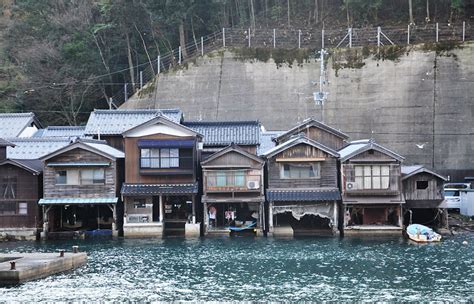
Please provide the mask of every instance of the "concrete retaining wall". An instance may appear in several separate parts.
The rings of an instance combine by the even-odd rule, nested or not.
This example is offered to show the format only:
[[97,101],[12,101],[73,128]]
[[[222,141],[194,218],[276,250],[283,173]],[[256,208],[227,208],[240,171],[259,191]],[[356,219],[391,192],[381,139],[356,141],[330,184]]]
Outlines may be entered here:
[[148,94],[142,94],[143,99],[127,101],[122,108],[168,108],[179,107],[184,111],[186,120],[218,120],[259,119],[269,131],[286,129],[309,117],[323,120],[327,123],[346,132],[354,139],[373,137],[378,142],[406,156],[406,164],[422,164],[449,175],[455,180],[474,174],[474,163],[471,158],[474,153],[474,59],[474,44],[465,44],[464,48],[448,51],[449,56],[439,55],[434,51],[411,50],[394,61],[365,58],[361,68],[336,69],[330,57],[327,68],[329,98],[324,106],[315,105],[312,95],[319,88],[312,83],[319,80],[319,63],[313,58],[299,66],[295,62],[290,68],[286,63],[279,67],[270,59],[267,63],[256,60],[241,60],[232,51],[218,52],[202,58],[182,69],[160,75],[156,82],[147,88]]

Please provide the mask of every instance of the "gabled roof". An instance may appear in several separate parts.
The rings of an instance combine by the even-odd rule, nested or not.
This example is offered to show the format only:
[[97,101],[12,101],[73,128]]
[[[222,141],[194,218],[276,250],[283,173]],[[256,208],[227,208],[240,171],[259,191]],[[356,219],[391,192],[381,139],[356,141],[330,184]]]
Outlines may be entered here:
[[244,150],[236,144],[232,144],[209,156],[206,160],[201,162],[202,167],[204,167],[209,163],[223,155],[230,152],[234,152],[238,153],[259,163],[262,164],[264,163],[264,160],[259,157]]
[[64,138],[60,137],[54,138],[36,138],[13,138],[8,140],[16,146],[14,147],[7,147],[7,157],[11,159],[38,159],[45,155],[54,151],[69,144],[72,141],[68,138]]
[[306,144],[317,148],[335,157],[339,157],[339,153],[334,150],[315,141],[308,138],[304,135],[300,134],[286,141],[281,144],[276,146],[262,155],[268,158],[273,156],[296,145],[301,144]]
[[282,138],[293,134],[298,133],[303,129],[305,129],[313,126],[317,128],[321,129],[333,134],[338,137],[345,140],[349,138],[349,136],[341,131],[327,125],[312,118],[308,118],[303,121],[303,122],[280,135],[275,138],[275,139],[278,143]]
[[22,168],[36,175],[40,174],[43,170],[43,165],[42,161],[35,159],[29,159],[31,160],[23,159],[7,159],[0,162],[0,166],[4,165],[9,164]]
[[447,178],[437,173],[426,168],[421,165],[413,165],[411,166],[401,166],[402,180],[403,180],[420,173],[427,173],[432,175],[447,182]]
[[41,157],[41,160],[47,160],[51,158],[71,150],[78,148],[86,150],[103,156],[110,159],[114,160],[117,158],[124,158],[124,153],[108,145],[105,141],[91,140],[78,140],[73,142],[66,146],[60,148],[52,152]]
[[0,113],[0,137],[5,138],[10,138],[19,136],[24,130],[32,124],[34,124],[39,128],[43,127],[37,118],[36,118],[35,114],[30,112],[31,113]]
[[33,136],[34,137],[83,137],[84,135],[85,130],[85,126],[48,126],[47,128],[38,130]]
[[1,138],[0,139],[0,147],[6,147],[8,146],[13,147],[16,146],[12,143],[8,141]]
[[105,135],[120,135],[124,132],[156,117],[162,115],[175,122],[176,123],[181,123],[183,116],[181,109],[158,109],[148,110],[142,109],[144,110],[95,110],[90,115],[84,133],[87,135],[94,135],[99,133]]
[[280,135],[281,134],[285,132],[286,131],[261,131],[260,136],[260,143],[257,149],[257,155],[262,155],[269,150],[275,147],[276,145],[274,139]]
[[136,130],[144,128],[160,123],[170,127],[173,128],[186,132],[190,133],[194,135],[202,138],[204,136],[203,135],[181,124],[175,122],[162,115],[153,118],[123,132],[122,135],[125,136]]
[[359,140],[350,142],[347,146],[343,148],[338,151],[341,157],[341,161],[345,161],[361,153],[372,149],[378,151],[391,157],[399,161],[403,161],[404,157],[376,143],[375,143],[373,139],[365,139],[363,140]]
[[226,146],[233,143],[240,145],[258,145],[260,141],[259,138],[261,126],[259,121],[202,121],[198,122],[183,122],[183,125],[203,135],[203,140],[204,146]]

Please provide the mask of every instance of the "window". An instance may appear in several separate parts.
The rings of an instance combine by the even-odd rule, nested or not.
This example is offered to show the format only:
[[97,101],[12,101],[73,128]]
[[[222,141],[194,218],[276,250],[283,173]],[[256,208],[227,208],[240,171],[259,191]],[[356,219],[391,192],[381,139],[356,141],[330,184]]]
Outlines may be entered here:
[[160,149],[141,149],[140,154],[140,168],[175,168],[179,167],[179,149],[171,148],[162,148]]
[[103,169],[85,169],[87,170],[82,170],[80,171],[81,179],[81,185],[106,184],[105,183],[105,170]]
[[0,215],[15,215],[17,210],[17,206],[16,202],[0,202]]
[[207,187],[245,187],[246,177],[246,171],[243,170],[239,171],[216,171],[207,173]]
[[428,188],[428,181],[416,181],[416,189],[419,190],[423,190]]
[[0,185],[0,197],[1,197],[5,199],[13,199],[16,197],[17,183],[17,178],[15,177],[8,176],[2,178],[2,182]]
[[105,169],[84,169],[80,170],[74,169],[69,170],[58,170],[55,174],[55,178],[56,184],[61,185],[84,185],[105,184]]
[[390,166],[384,165],[366,165],[364,166],[355,166],[355,181],[358,186],[358,189],[389,189],[390,173]]
[[311,164],[283,164],[281,172],[281,178],[295,179],[318,178],[320,175],[320,163],[313,163]]
[[20,202],[19,205],[18,210],[18,214],[23,215],[27,215],[28,213],[28,204],[25,202]]

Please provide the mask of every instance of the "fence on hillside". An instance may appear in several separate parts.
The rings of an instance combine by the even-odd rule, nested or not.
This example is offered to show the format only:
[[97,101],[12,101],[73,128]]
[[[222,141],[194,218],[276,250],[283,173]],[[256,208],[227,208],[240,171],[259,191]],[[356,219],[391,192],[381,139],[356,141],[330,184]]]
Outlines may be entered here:
[[455,42],[462,42],[474,40],[474,23],[463,22],[458,24],[444,24],[438,23],[419,26],[410,25],[397,27],[353,28],[332,30],[324,29],[306,28],[297,30],[291,29],[270,29],[266,28],[260,29],[226,28],[189,42],[183,47],[178,48],[149,61],[135,66],[136,83],[125,83],[122,90],[120,90],[110,98],[109,105],[111,107],[120,105],[135,93],[143,88],[145,84],[153,80],[156,75],[169,70],[222,47],[280,48],[288,49],[303,48],[316,49],[327,48],[375,46],[394,45],[406,45],[422,43]]

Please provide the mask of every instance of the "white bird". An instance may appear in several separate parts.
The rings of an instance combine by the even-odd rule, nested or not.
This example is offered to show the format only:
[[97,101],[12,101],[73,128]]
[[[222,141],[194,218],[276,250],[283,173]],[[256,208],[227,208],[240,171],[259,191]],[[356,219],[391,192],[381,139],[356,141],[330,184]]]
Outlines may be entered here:
[[419,149],[423,149],[426,143],[421,143],[423,144],[416,144],[416,145]]

